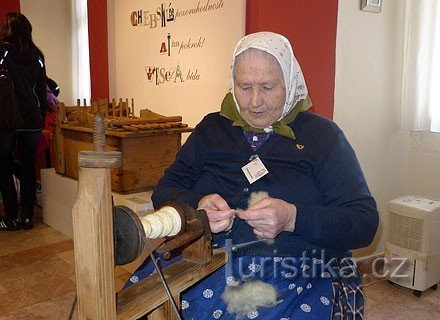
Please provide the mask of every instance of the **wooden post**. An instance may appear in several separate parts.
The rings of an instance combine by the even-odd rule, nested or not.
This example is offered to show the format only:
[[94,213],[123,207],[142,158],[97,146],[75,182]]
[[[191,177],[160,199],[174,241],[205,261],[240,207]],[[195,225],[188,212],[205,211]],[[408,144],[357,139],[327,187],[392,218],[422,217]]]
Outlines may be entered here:
[[55,167],[56,172],[60,174],[65,174],[65,164],[64,145],[64,141],[62,133],[61,125],[63,121],[64,121],[66,117],[66,112],[64,103],[59,102],[56,106],[56,117],[55,132],[54,147],[56,156]]
[[104,105],[105,109],[104,108],[105,112],[105,117],[108,118],[109,116],[109,112],[108,107],[109,109],[109,103],[107,97],[104,101]]
[[101,319],[116,320],[116,307],[114,277],[113,218],[112,209],[110,168],[120,166],[122,161],[121,152],[105,152],[105,139],[102,114],[98,113],[94,121],[94,141],[95,151],[80,151],[78,157],[79,170],[78,175],[78,186],[76,198],[72,211],[77,294],[78,300],[78,319]]
[[116,117],[116,102],[115,98],[112,98],[112,117]]
[[129,106],[128,97],[125,101],[124,106],[124,114],[123,116],[128,118],[129,116],[128,111],[129,113]]
[[80,167],[79,171],[77,195],[73,210],[73,221],[77,295],[78,299],[78,313],[79,319],[116,319],[116,309],[114,279],[114,268],[113,243],[111,189],[110,170],[105,168],[86,168]]
[[[170,301],[168,301],[156,309],[148,315],[148,320],[178,320],[177,316],[174,311],[173,309]],[[177,295],[173,295],[173,299],[178,303],[180,302],[180,294],[175,294]]]

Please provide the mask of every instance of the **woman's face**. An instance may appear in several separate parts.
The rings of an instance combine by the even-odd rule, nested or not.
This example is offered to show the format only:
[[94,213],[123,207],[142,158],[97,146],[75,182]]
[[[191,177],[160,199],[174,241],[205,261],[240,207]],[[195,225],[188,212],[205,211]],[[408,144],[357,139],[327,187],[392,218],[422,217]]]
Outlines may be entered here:
[[239,105],[241,115],[244,120],[253,127],[262,129],[271,125],[281,117],[286,98],[286,91],[282,71],[280,65],[274,57],[262,51],[249,49],[237,57],[235,65],[235,76],[234,91],[235,97]]

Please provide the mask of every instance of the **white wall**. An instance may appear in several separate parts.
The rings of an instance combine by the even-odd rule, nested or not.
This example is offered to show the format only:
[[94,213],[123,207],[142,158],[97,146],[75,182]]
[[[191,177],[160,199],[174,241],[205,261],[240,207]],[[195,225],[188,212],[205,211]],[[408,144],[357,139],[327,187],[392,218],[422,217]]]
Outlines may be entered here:
[[440,133],[420,132],[412,132],[410,136],[409,167],[408,171],[410,179],[409,192],[412,194],[423,195],[440,200]]
[[43,52],[45,56],[46,62],[47,75],[58,83],[61,89],[58,99],[69,104],[73,103],[72,92],[71,41],[71,0],[20,0],[21,11],[30,21],[33,27],[33,39],[36,44]]
[[[237,41],[245,34],[245,0],[222,0],[223,5],[221,9],[180,17],[162,28],[159,21],[157,27],[141,26],[132,26],[130,22],[131,13],[140,9],[153,15],[163,2],[159,0],[151,1],[134,0],[130,1],[108,0],[109,30],[109,57],[110,89],[112,97],[126,99],[135,98],[135,112],[147,108],[164,115],[179,115],[183,117],[183,121],[193,127],[208,113],[219,111],[221,102],[230,86],[230,65],[233,49]],[[185,81],[170,81],[157,85],[153,81],[147,79],[145,68],[151,66],[162,67],[170,71],[180,65]],[[160,54],[161,42],[166,41],[168,32],[174,41],[186,42],[190,39],[194,42],[200,37],[205,39],[203,47],[179,51],[179,48],[172,48],[171,55]],[[208,1],[180,1],[166,2],[177,10],[182,11],[200,6],[205,6]],[[200,80],[192,81],[187,79],[187,72],[197,70],[200,76]],[[212,4],[221,2],[216,0],[208,2]]]
[[440,135],[429,133],[411,133],[400,129],[400,114],[404,19],[404,1],[398,0],[383,1],[382,13],[363,12],[359,9],[359,1],[339,0],[337,37],[335,102],[334,119],[344,131],[356,151],[372,193],[377,201],[381,219],[379,231],[374,242],[370,247],[356,251],[354,256],[366,256],[384,251],[388,200],[407,194],[425,195],[440,199]]

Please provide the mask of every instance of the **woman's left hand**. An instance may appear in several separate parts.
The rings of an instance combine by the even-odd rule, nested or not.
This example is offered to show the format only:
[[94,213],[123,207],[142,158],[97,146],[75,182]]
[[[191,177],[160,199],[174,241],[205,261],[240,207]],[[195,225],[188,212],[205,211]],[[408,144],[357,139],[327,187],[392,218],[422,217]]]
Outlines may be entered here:
[[288,203],[284,200],[273,198],[266,198],[259,201],[244,211],[238,211],[237,216],[247,222],[250,226],[254,228],[254,234],[259,237],[273,239],[280,233],[284,231],[288,231],[292,232],[294,230],[297,210],[295,205]]

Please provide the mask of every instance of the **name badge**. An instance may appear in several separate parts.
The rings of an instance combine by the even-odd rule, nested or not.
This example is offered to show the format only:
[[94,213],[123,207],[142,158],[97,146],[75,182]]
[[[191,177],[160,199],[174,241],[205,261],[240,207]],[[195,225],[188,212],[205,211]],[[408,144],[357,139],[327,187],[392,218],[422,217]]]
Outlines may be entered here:
[[268,173],[268,171],[258,156],[254,156],[256,157],[252,157],[250,162],[246,165],[241,168],[249,182],[251,184],[253,183]]

